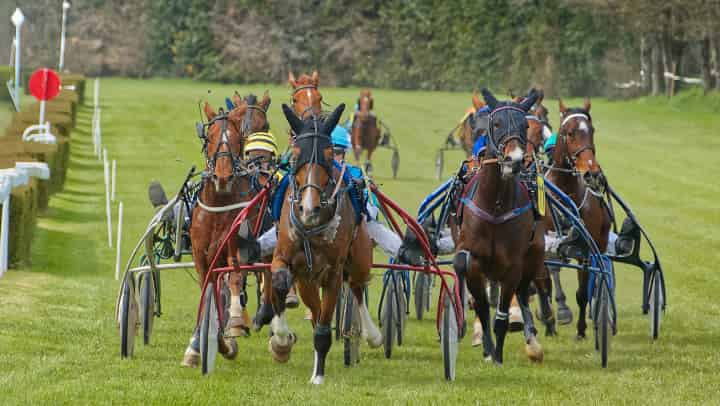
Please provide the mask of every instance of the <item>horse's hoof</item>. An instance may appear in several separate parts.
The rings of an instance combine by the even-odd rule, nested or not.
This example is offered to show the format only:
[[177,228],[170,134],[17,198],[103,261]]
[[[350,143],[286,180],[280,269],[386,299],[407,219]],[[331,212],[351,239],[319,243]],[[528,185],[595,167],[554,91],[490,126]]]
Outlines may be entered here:
[[526,345],[525,350],[528,357],[531,361],[541,363],[544,358],[544,353],[541,345],[537,340],[535,336],[531,336]]
[[234,316],[229,319],[226,330],[226,337],[246,337],[250,335],[250,330],[246,323],[247,323],[246,317],[238,316]]
[[314,376],[312,377],[311,378],[310,383],[314,385],[322,385],[324,382],[324,376]]
[[475,347],[482,345],[483,333],[482,323],[480,321],[476,319],[474,322],[473,327],[472,346]]
[[230,360],[234,360],[237,356],[238,352],[238,346],[235,338],[223,338],[224,348],[224,352],[221,351],[222,356],[226,359]]
[[299,301],[297,295],[293,293],[288,293],[285,300],[285,304],[287,308],[289,308],[293,309],[298,307],[299,305]]
[[367,344],[371,348],[378,348],[383,345],[383,336],[381,332],[380,334],[380,331],[376,329],[371,335],[370,333],[366,339]]
[[484,354],[484,361],[488,363],[489,363],[493,362],[493,358],[491,354]]
[[560,305],[558,305],[557,316],[557,320],[560,325],[565,325],[570,324],[573,320],[573,314],[570,308],[565,305],[566,306]]
[[514,306],[509,308],[509,326],[508,328],[510,332],[517,332],[523,330],[524,324],[521,311],[519,307]]
[[576,341],[584,341],[586,338],[587,337],[583,334],[577,334],[575,338]]
[[196,351],[191,348],[187,348],[180,366],[191,368],[195,368],[199,366],[200,360],[200,353]]
[[269,350],[271,354],[273,359],[277,362],[281,363],[285,363],[289,360],[292,348],[296,340],[295,336],[291,334],[287,337],[281,338],[275,335],[270,338],[269,343]]

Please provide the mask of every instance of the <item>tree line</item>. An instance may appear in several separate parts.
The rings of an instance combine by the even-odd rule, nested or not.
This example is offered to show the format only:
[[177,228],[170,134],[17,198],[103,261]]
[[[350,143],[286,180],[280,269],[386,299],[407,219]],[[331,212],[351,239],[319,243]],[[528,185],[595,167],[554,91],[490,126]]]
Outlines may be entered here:
[[[673,82],[666,79],[666,72],[702,78],[705,90],[720,89],[720,32],[720,0],[383,0],[127,0],[120,2],[105,0],[74,0],[69,19],[68,68],[79,72],[105,75],[186,77],[235,83],[284,81],[288,70],[305,71],[319,68],[324,84],[419,89],[469,90],[481,85],[520,91],[532,85],[542,86],[548,94],[577,96],[606,95],[621,92],[636,94],[663,94]],[[29,21],[25,35],[29,47],[26,60],[37,66],[56,62],[60,12],[59,1],[38,0],[21,5]],[[9,44],[12,33],[9,26],[0,33],[1,44]],[[0,11],[8,17],[18,0],[10,0]]]

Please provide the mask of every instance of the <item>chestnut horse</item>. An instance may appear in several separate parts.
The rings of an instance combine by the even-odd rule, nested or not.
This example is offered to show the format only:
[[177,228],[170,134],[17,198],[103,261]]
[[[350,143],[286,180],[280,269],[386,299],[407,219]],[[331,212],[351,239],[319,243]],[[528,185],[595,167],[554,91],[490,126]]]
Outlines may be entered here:
[[291,71],[288,75],[288,82],[292,88],[292,105],[295,112],[301,119],[305,119],[310,116],[320,117],[321,113],[322,97],[318,90],[319,82],[319,75],[317,71],[313,71],[312,75],[302,74],[297,80]]
[[[364,219],[358,223],[347,191],[350,186],[343,183],[343,169],[338,170],[334,161],[330,134],[337,124],[345,106],[341,104],[324,121],[314,116],[303,121],[285,104],[283,110],[292,130],[296,135],[293,151],[290,185],[285,195],[289,204],[284,205],[278,227],[278,241],[271,266],[274,303],[276,313],[271,324],[270,352],[277,362],[288,361],[295,337],[288,326],[285,310],[285,296],[295,280],[303,302],[311,309],[314,332],[313,339],[315,356],[311,384],[323,384],[326,358],[331,345],[331,323],[343,277],[347,277],[360,309],[362,329],[370,346],[375,347],[382,345],[382,335],[373,323],[364,300],[363,290],[369,281],[372,261],[372,247]],[[322,300],[319,291],[322,287]]]
[[[483,331],[483,351],[488,360],[491,356],[497,364],[502,364],[505,337],[508,330],[508,311],[512,297],[517,292],[525,324],[526,353],[532,361],[543,361],[543,351],[537,339],[532,314],[528,304],[530,283],[534,282],[540,293],[547,335],[554,334],[554,323],[548,290],[549,279],[544,264],[544,226],[542,222],[535,221],[529,194],[519,175],[522,170],[527,140],[527,121],[525,116],[538,97],[534,89],[523,103],[499,102],[488,90],[483,89],[482,94],[491,110],[489,119],[488,149],[478,166],[472,169],[460,200],[462,204],[458,210],[460,227],[453,264],[460,281],[466,281],[469,289],[475,300],[475,311],[479,316]],[[501,289],[494,325],[497,347],[493,344],[489,326],[489,306],[486,288],[488,279],[499,282]]]
[[[603,198],[606,182],[595,154],[594,129],[590,114],[591,102],[586,99],[583,108],[567,108],[560,99],[559,105],[561,124],[558,131],[558,137],[553,153],[553,165],[545,171],[547,178],[573,199],[580,212],[583,223],[601,251],[606,251],[611,223],[611,217]],[[576,297],[579,308],[577,327],[577,339],[583,339],[587,328],[586,313],[588,286],[590,274],[579,270]],[[560,310],[564,304],[564,297],[557,269],[551,269],[559,297],[558,304]],[[546,225],[552,226],[552,220],[546,215]]]
[[377,117],[372,112],[374,101],[370,89],[363,89],[358,100],[358,109],[353,116],[352,131],[352,143],[355,160],[359,164],[363,149],[367,151],[367,158],[364,165],[365,171],[368,175],[372,172],[372,165],[371,163],[372,155],[378,145],[380,137],[380,130],[378,126]]
[[[250,172],[244,169],[242,160],[244,141],[252,132],[265,131],[269,128],[266,115],[271,101],[267,92],[258,104],[252,95],[243,101],[236,93],[233,98],[236,108],[226,113],[221,110],[219,114],[213,110],[207,101],[204,105],[204,111],[208,120],[206,133],[202,134],[206,163],[205,175],[198,197],[198,205],[193,209],[190,233],[194,263],[200,282],[204,281],[209,266],[234,219],[243,207],[243,203],[251,199],[257,185]],[[231,314],[227,327],[229,337],[219,340],[219,350],[224,357],[230,359],[237,355],[237,345],[234,336],[241,334],[243,324],[247,324],[242,309],[237,308],[240,303],[241,289],[241,275],[231,272],[228,283],[231,294],[230,310]],[[199,361],[199,336],[196,328],[185,352],[182,365],[192,367],[197,366]],[[223,258],[227,264],[242,264],[248,262],[239,252],[238,240],[231,239]],[[265,290],[266,303],[269,303],[271,293],[269,285]],[[257,210],[251,217],[258,215]]]

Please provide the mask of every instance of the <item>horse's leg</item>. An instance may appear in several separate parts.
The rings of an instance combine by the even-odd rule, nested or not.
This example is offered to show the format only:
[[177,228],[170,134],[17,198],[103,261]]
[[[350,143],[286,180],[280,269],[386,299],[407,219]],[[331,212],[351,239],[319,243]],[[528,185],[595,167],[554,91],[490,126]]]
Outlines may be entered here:
[[476,320],[473,327],[473,335],[472,346],[483,344],[483,354],[486,360],[491,360],[496,348],[493,343],[489,321],[489,311],[490,307],[486,290],[487,282],[481,272],[480,264],[468,251],[460,250],[456,254],[453,260],[453,267],[460,280],[465,279],[467,287],[471,294],[474,300],[474,310],[476,314]]
[[364,289],[368,284],[370,277],[370,271],[373,259],[372,242],[367,231],[367,223],[362,222],[358,231],[355,239],[350,247],[351,257],[350,269],[348,281],[359,307],[362,335],[371,348],[376,348],[382,345],[383,339],[382,334],[373,321],[370,314],[364,299]]
[[521,282],[517,290],[517,297],[522,313],[524,320],[524,334],[526,342],[525,350],[528,357],[531,361],[542,362],[544,356],[542,348],[536,337],[537,331],[534,325],[533,317],[529,305],[529,289],[530,279],[524,278]]
[[571,310],[566,303],[566,296],[561,284],[560,273],[560,268],[555,266],[548,266],[552,280],[556,290],[555,298],[557,303],[557,316],[559,324],[564,325],[571,323],[573,318],[573,315]]
[[548,276],[548,270],[544,266],[540,275],[536,275],[533,281],[537,290],[542,320],[546,327],[546,336],[552,336],[557,334],[557,333],[551,300],[552,294],[552,284],[550,279]]
[[[194,368],[198,366],[200,362],[200,350],[199,329],[196,323],[194,327],[189,343],[185,350],[181,364],[182,366]],[[195,268],[199,278],[200,286],[203,284],[207,271],[208,265],[205,251],[207,248],[207,244],[201,244],[208,239],[195,238],[192,247]]]
[[514,295],[511,301],[509,311],[509,331],[512,332],[522,331],[524,326],[523,322],[524,315],[522,311],[516,295]]
[[274,315],[273,304],[272,283],[270,282],[272,279],[272,275],[270,271],[265,271],[260,274],[257,274],[257,283],[261,284],[261,290],[262,294],[260,299],[260,303],[257,311],[253,319],[253,327],[255,331],[259,331],[262,327],[262,326],[270,323]]
[[586,309],[588,302],[587,292],[589,281],[589,272],[582,271],[578,271],[578,288],[576,292],[576,298],[579,309],[577,328],[577,339],[584,339],[586,336],[585,332],[587,327],[586,318]]
[[271,265],[273,295],[272,296],[274,315],[271,322],[271,336],[269,344],[270,351],[274,359],[279,362],[286,362],[289,358],[291,349],[295,341],[295,336],[290,330],[287,322],[285,300],[287,294],[292,284],[292,278],[287,265],[281,258],[275,257]]
[[[315,353],[315,360],[310,383],[318,385],[324,383],[325,367],[326,358],[332,344],[331,323],[333,317],[341,282],[339,277],[329,278],[326,286],[323,287],[322,303],[319,301],[317,286],[303,286],[300,291],[304,302],[311,305],[311,309],[315,322],[314,327],[314,334],[313,338]],[[305,299],[309,293],[309,302]]]
[[249,336],[249,316],[246,307],[247,304],[245,288],[246,282],[246,274],[239,272],[233,272],[229,274],[228,281],[229,289],[231,293],[229,307],[229,318],[227,322],[227,328],[226,335],[230,337]]
[[[498,306],[495,314],[494,329],[496,340],[495,362],[498,364],[503,364],[503,355],[504,343],[508,328],[508,314],[510,303],[516,289],[517,281],[507,278],[502,283]],[[512,268],[508,274],[519,274],[520,272]]]

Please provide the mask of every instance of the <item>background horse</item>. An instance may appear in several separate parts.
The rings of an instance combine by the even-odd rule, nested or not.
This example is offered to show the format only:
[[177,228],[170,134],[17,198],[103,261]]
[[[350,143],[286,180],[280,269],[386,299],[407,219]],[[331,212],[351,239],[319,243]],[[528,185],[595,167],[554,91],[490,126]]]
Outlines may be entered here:
[[[542,361],[544,351],[537,340],[532,315],[528,303],[530,282],[534,281],[541,295],[541,304],[548,334],[554,334],[554,322],[548,294],[548,280],[544,265],[544,228],[542,223],[535,221],[528,192],[517,176],[523,167],[527,135],[527,123],[525,116],[538,97],[533,90],[522,104],[498,102],[489,91],[483,88],[482,93],[491,110],[487,152],[477,168],[471,171],[460,200],[462,205],[458,210],[460,226],[453,263],[460,280],[465,280],[475,300],[475,310],[483,327],[483,347],[485,356],[493,358],[496,363],[502,364],[504,342],[508,327],[508,311],[513,294],[517,292],[525,323],[526,353],[531,360]],[[497,347],[493,345],[489,327],[489,305],[486,291],[487,279],[500,282],[501,290],[494,325]]]
[[[285,297],[295,279],[303,301],[311,310],[314,335],[315,360],[311,383],[322,384],[324,380],[326,356],[331,346],[331,324],[344,273],[359,305],[363,333],[372,347],[382,345],[382,335],[373,323],[364,300],[363,290],[369,280],[372,261],[372,247],[364,219],[358,222],[343,180],[343,170],[338,170],[335,165],[330,134],[339,121],[345,105],[340,105],[324,122],[315,117],[302,121],[284,104],[283,110],[296,137],[293,149],[293,168],[287,176],[291,176],[284,206],[278,226],[278,241],[271,266],[276,314],[271,324],[272,334],[269,345],[273,358],[281,363],[287,361],[295,338],[288,326],[285,311]],[[319,294],[322,287],[322,300]]]
[[313,115],[320,117],[322,110],[322,95],[318,92],[319,80],[319,75],[317,71],[313,71],[312,75],[302,74],[297,80],[291,70],[288,74],[288,82],[292,88],[292,105],[295,112],[302,120]]
[[[558,138],[553,153],[553,164],[546,172],[546,177],[573,199],[579,209],[583,223],[601,251],[606,251],[611,222],[610,214],[602,198],[606,182],[595,155],[594,130],[590,114],[591,102],[586,99],[583,108],[567,108],[560,99],[559,104],[561,123],[558,132]],[[577,324],[577,339],[583,339],[587,328],[586,315],[589,272],[579,271],[576,298],[579,308],[579,314]],[[558,294],[558,308],[567,307],[559,276],[559,269],[551,269]],[[552,226],[552,220],[546,215],[546,224]],[[565,319],[568,323],[573,319],[569,312],[569,319]]]
[[[205,175],[198,198],[198,205],[193,209],[190,232],[194,264],[202,285],[211,262],[234,219],[241,209],[237,204],[251,199],[253,191],[257,192],[257,186],[248,172],[243,169],[242,158],[244,141],[251,132],[266,131],[269,126],[267,121],[266,112],[270,104],[270,96],[266,93],[260,104],[255,104],[255,96],[250,96],[246,102],[236,94],[232,98],[236,106],[232,111],[216,113],[206,101],[204,111],[208,121],[208,130],[203,135],[203,148],[206,160]],[[238,328],[247,322],[243,319],[241,310],[236,307],[240,305],[241,285],[241,275],[231,272],[228,283],[231,293],[231,316],[228,323],[230,337],[219,340],[219,351],[227,358],[233,358],[237,353],[237,345],[233,336],[241,334]],[[199,361],[199,337],[196,329],[186,350],[182,365],[192,367],[197,366]],[[231,239],[228,248],[221,258],[221,265],[246,263],[248,259],[239,254],[238,240]],[[265,295],[269,303],[271,291],[268,285]],[[250,218],[258,215],[257,209]]]
[[374,105],[374,101],[370,89],[363,89],[358,100],[358,110],[354,113],[352,127],[352,143],[355,160],[359,164],[363,149],[367,151],[367,158],[365,162],[365,172],[369,175],[372,170],[372,166],[371,161],[373,153],[377,147],[381,135],[376,116],[372,111]]

